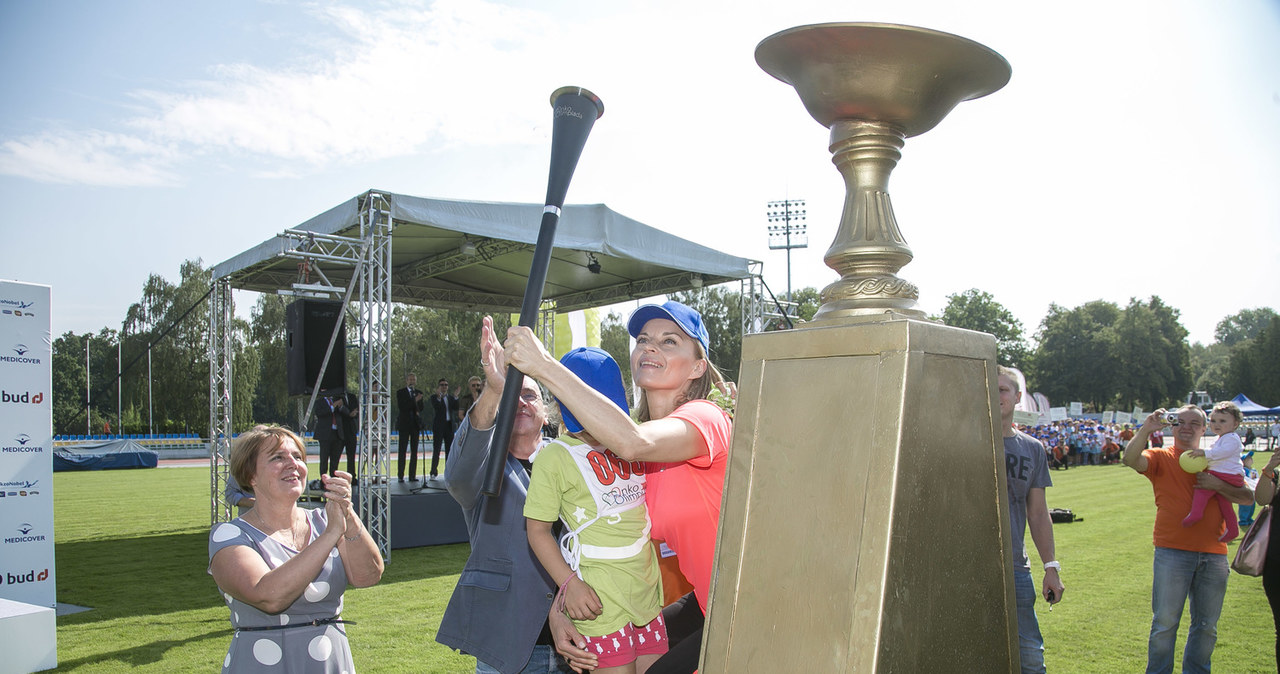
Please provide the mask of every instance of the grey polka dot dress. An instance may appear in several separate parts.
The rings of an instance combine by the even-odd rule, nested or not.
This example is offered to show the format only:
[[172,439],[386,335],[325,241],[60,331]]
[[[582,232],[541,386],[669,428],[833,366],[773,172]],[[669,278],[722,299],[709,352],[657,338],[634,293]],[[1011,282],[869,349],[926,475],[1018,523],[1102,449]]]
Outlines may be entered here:
[[[248,673],[353,673],[354,666],[344,626],[340,623],[310,625],[306,623],[342,616],[343,596],[347,583],[344,567],[336,547],[330,554],[318,576],[308,586],[301,596],[282,614],[267,614],[234,598],[219,588],[230,610],[232,627],[236,629],[223,664],[223,672]],[[299,552],[275,540],[238,517],[231,522],[215,524],[211,531],[209,546],[210,561],[220,549],[236,545],[250,546],[259,553],[270,568],[275,569]],[[326,517],[323,509],[308,510],[311,542],[326,528]]]

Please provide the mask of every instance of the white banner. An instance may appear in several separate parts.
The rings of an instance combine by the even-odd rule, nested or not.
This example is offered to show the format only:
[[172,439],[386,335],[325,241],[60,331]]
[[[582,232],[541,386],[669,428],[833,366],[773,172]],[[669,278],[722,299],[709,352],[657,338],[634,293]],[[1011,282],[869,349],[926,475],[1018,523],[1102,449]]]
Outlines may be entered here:
[[1062,421],[1068,419],[1067,408],[1063,407],[1054,407],[1049,409],[1049,416],[1052,421]]
[[1105,424],[1109,424],[1112,423],[1116,413],[1111,410],[1107,410],[1102,413],[1101,422]]
[[1071,402],[1069,408],[1070,406],[1070,416],[1080,416],[1083,414],[1081,402]]
[[1123,412],[1117,412],[1115,416],[1115,423],[1120,425],[1129,424],[1132,419],[1131,413]]
[[52,354],[51,323],[51,287],[0,280],[0,598],[51,608],[56,606],[52,472],[53,447],[51,390]]
[[1021,410],[1014,410],[1012,421],[1016,424],[1031,426],[1037,425],[1041,417],[1040,413]]

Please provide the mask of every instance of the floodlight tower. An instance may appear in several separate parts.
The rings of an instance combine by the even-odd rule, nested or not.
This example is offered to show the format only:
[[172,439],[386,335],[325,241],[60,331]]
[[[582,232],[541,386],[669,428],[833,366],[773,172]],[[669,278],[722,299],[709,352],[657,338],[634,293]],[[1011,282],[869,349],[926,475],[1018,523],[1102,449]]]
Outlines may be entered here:
[[791,248],[807,248],[807,227],[805,223],[806,213],[804,200],[769,201],[766,208],[769,223],[782,223],[768,225],[769,249],[787,249],[787,299],[789,303],[792,299],[791,274]]

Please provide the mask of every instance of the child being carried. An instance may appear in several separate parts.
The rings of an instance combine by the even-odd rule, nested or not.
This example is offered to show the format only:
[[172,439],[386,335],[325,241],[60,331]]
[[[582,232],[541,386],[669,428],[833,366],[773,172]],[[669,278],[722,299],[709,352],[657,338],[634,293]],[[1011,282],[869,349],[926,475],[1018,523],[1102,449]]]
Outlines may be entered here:
[[[645,504],[644,463],[624,461],[598,444],[561,402],[562,422],[568,436],[545,445],[537,454],[525,506],[529,544],[545,570],[561,587],[554,606],[566,612],[587,642],[586,649],[598,656],[598,672],[641,674],[667,650],[667,637],[661,614],[663,596],[659,566],[649,538],[650,522]],[[618,365],[607,352],[592,346],[569,351],[560,362],[585,383],[626,411],[630,410]],[[565,529],[558,544],[552,528],[558,518]]]
[[[1243,485],[1245,472],[1242,460],[1243,444],[1236,430],[1244,418],[1236,403],[1225,401],[1216,404],[1209,417],[1209,428],[1219,436],[1208,451],[1197,449],[1186,452],[1192,457],[1207,457],[1209,473],[1231,485],[1239,487]],[[1239,532],[1236,514],[1232,504],[1214,490],[1195,488],[1191,510],[1183,521],[1183,527],[1190,527],[1201,520],[1210,497],[1216,499],[1226,525],[1226,530],[1219,540],[1229,542],[1238,536]]]

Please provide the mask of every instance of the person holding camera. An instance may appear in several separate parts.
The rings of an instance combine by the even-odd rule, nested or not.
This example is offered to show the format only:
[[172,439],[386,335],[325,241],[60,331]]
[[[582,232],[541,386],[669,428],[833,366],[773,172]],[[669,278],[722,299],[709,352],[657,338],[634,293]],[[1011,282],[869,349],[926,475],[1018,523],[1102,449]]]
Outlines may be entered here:
[[[1246,486],[1236,487],[1207,472],[1188,473],[1179,466],[1179,458],[1183,453],[1199,449],[1207,424],[1205,412],[1195,405],[1187,405],[1172,413],[1160,408],[1148,415],[1125,449],[1123,462],[1151,481],[1157,510],[1153,536],[1152,626],[1149,636],[1147,673],[1172,672],[1177,631],[1184,606],[1191,597],[1191,621],[1182,661],[1184,672],[1209,672],[1217,635],[1216,626],[1224,600],[1229,572],[1226,543],[1218,539],[1226,529],[1221,512],[1210,508],[1201,520],[1188,527],[1183,527],[1183,518],[1191,509],[1196,488],[1211,489],[1234,503],[1250,503],[1254,493]],[[1148,437],[1166,426],[1172,426],[1173,446],[1146,448]]]

